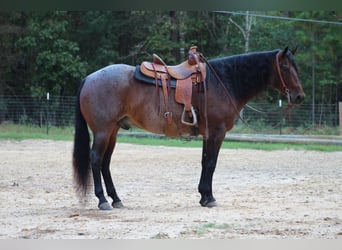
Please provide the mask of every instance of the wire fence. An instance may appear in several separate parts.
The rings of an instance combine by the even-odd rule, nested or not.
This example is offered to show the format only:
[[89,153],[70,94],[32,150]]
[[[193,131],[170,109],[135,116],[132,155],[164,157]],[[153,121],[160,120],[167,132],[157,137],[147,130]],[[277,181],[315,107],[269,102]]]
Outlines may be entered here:
[[[270,132],[271,133],[282,133],[282,129],[286,133],[294,133],[301,134],[305,133],[309,130],[315,130],[325,128],[325,129],[330,128],[331,133],[338,133],[339,119],[339,115],[338,104],[321,104],[313,106],[312,104],[303,104],[299,106],[296,106],[286,111],[286,107],[279,107],[278,104],[272,104],[264,102],[260,102],[256,103],[252,103],[245,106],[243,113],[243,118],[248,126],[257,132],[264,133]],[[280,111],[284,110],[284,112]]]
[[0,123],[6,122],[11,123],[24,125],[45,126],[48,124],[50,126],[65,127],[74,125],[74,116],[76,97],[65,96],[65,97],[35,98],[27,96],[20,96],[12,97],[0,96]]
[[[321,104],[313,106],[312,104],[303,104],[292,109],[288,113],[279,112],[280,108],[278,103],[271,104],[259,101],[250,103],[244,108],[242,114],[243,122],[237,120],[238,127],[247,127],[255,133],[291,133],[304,133],[303,131],[319,127],[329,127],[333,129],[337,132],[339,124],[339,115],[338,104]],[[74,126],[74,116],[76,97],[72,96],[56,97],[50,96],[49,99],[45,98],[36,98],[25,96],[0,96],[0,123],[11,123],[25,125],[38,126],[42,127],[48,125],[48,126],[65,127]]]

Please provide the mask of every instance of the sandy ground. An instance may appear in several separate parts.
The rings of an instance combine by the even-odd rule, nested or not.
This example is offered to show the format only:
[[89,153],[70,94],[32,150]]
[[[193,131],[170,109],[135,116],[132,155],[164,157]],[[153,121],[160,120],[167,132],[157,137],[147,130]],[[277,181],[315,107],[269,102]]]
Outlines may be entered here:
[[74,191],[71,163],[72,142],[60,142],[44,140],[26,140],[22,141],[0,140],[0,239],[18,238],[41,239],[96,238],[132,239],[141,238],[223,238],[227,239],[286,238],[313,238],[324,239],[337,238],[342,239],[342,152],[328,153],[324,152],[284,150],[267,152],[259,150],[225,149],[221,151],[214,178],[214,194],[220,206],[213,208],[202,208],[198,203],[200,196],[197,190],[200,173],[201,149],[118,144],[112,162],[112,174],[118,193],[124,204],[124,208],[105,212],[97,210],[97,200],[92,193],[88,195],[87,202],[80,202]]

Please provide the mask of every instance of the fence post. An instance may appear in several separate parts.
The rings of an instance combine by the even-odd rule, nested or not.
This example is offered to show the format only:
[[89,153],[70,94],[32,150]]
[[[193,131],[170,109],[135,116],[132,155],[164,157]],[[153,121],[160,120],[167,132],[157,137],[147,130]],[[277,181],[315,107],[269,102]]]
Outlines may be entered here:
[[50,96],[49,92],[47,92],[47,96],[46,100],[47,98],[47,102],[46,111],[47,111],[46,116],[46,132],[48,136],[49,130],[49,106]]
[[340,134],[342,137],[342,102],[339,102],[339,122]]
[[[280,112],[280,121],[279,132],[280,136],[282,134],[282,130],[283,116],[283,112]],[[282,101],[283,100],[279,99],[279,108],[283,107],[282,106]]]

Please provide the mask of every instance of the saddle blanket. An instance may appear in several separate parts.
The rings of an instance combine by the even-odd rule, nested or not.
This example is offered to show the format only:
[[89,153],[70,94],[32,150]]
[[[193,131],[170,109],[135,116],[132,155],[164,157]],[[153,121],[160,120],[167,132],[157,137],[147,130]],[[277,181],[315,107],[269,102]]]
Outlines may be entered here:
[[[140,69],[140,65],[139,65],[135,67],[134,78],[142,82],[149,84],[156,85],[156,79],[154,78],[148,77],[143,74],[142,73]],[[171,78],[169,82],[167,79],[167,84],[171,83],[170,84],[171,89],[172,88],[176,88],[176,82],[177,80],[173,78]],[[162,87],[162,82],[159,78],[159,80],[157,80],[160,87]]]

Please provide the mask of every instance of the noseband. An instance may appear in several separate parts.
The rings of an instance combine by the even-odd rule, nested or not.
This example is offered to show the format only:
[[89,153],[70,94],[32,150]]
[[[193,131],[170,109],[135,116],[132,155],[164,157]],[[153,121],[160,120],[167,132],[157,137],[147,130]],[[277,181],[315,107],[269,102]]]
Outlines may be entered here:
[[283,52],[281,51],[279,51],[276,55],[276,66],[278,74],[278,75],[284,88],[285,95],[287,96],[288,104],[291,105],[292,105],[290,97],[290,92],[286,85],[286,84],[282,76],[282,74],[280,68],[279,58],[281,53]]

